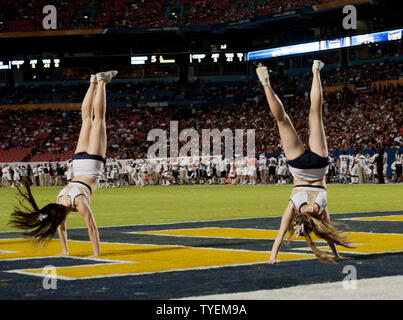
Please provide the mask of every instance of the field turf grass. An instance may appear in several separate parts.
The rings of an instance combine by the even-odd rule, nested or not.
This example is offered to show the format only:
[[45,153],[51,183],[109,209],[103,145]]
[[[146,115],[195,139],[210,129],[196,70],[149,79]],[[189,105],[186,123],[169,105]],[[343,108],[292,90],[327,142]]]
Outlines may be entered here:
[[[98,226],[108,226],[165,223],[193,221],[201,221],[258,217],[281,216],[286,206],[292,188],[291,185],[281,186],[268,185],[264,186],[164,186],[128,187],[98,189],[91,200],[91,205]],[[403,210],[403,184],[388,184],[384,185],[328,185],[329,213],[335,213],[381,211],[388,211]],[[0,231],[13,231],[7,224],[14,205],[18,203],[16,199],[16,188],[0,188]],[[62,187],[33,187],[33,193],[40,207],[54,201]],[[67,228],[86,227],[82,218],[79,213],[71,213],[67,220]]]

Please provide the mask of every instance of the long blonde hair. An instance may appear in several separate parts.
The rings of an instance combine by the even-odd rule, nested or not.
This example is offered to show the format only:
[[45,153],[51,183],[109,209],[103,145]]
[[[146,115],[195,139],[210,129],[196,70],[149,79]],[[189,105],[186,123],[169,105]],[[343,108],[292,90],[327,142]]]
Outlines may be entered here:
[[318,249],[312,240],[310,233],[314,233],[318,237],[327,241],[334,242],[335,244],[343,246],[347,248],[353,248],[350,243],[348,237],[341,231],[336,228],[334,223],[330,223],[321,219],[317,215],[305,212],[304,212],[302,213],[297,213],[293,218],[288,229],[289,234],[288,241],[290,245],[292,236],[296,230],[300,230],[300,235],[304,236],[308,245],[309,245],[312,251],[319,260],[320,262],[328,264],[336,264],[337,262],[331,257],[324,252]]

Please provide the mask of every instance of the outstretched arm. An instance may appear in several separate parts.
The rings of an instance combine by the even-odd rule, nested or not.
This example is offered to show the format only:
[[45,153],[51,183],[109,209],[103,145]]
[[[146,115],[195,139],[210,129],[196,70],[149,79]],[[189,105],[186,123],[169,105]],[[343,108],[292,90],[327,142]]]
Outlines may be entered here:
[[84,219],[86,225],[88,229],[89,237],[92,244],[94,254],[90,257],[98,257],[100,254],[100,248],[99,235],[98,231],[92,211],[86,199],[82,196],[78,196],[75,201],[77,210],[80,212]]
[[282,218],[279,230],[272,248],[270,259],[267,263],[272,264],[279,262],[277,259],[277,256],[282,244],[285,235],[291,222],[293,216],[294,210],[293,204],[290,202],[285,211]]
[[66,222],[66,218],[59,226],[57,230],[58,230],[58,233],[62,248],[62,253],[58,254],[61,255],[68,255],[69,253],[67,242],[67,237]]

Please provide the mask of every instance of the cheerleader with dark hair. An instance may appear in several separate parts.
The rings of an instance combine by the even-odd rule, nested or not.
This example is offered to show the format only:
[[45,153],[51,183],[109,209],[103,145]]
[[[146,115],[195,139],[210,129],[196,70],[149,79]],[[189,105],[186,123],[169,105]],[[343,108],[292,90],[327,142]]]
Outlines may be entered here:
[[116,71],[108,71],[91,75],[90,85],[83,100],[81,109],[82,123],[78,141],[72,163],[73,178],[64,189],[60,191],[56,199],[56,203],[50,203],[43,207],[39,208],[32,194],[28,180],[23,180],[24,189],[18,187],[18,194],[21,198],[19,202],[20,206],[15,208],[11,216],[10,225],[16,228],[24,230],[23,235],[33,238],[37,242],[49,241],[58,232],[62,248],[62,255],[69,255],[67,243],[66,222],[67,215],[73,211],[78,211],[83,217],[89,232],[89,236],[93,249],[93,257],[98,257],[100,253],[99,235],[95,220],[90,205],[90,198],[98,186],[99,179],[104,171],[107,141],[105,117],[106,109],[106,86],[118,72]]

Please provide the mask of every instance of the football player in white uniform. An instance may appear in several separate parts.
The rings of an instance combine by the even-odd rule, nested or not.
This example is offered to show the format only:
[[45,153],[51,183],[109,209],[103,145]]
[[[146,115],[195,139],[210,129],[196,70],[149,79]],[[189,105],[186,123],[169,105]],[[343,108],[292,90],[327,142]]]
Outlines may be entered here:
[[2,170],[2,184],[4,187],[13,186],[13,182],[11,174],[11,169],[9,165],[7,164],[6,163]]
[[339,178],[341,183],[347,183],[348,167],[349,158],[346,153],[345,151],[339,156],[338,160],[339,172]]
[[271,183],[275,183],[276,178],[277,162],[277,158],[272,155],[268,160],[269,164],[268,162],[269,173],[268,171],[270,182]]
[[327,183],[334,182],[334,178],[336,175],[336,166],[335,159],[333,155],[334,154],[329,153],[329,158],[328,156],[329,162],[329,168],[328,173],[326,177],[326,181]]
[[364,173],[367,161],[365,157],[362,153],[363,152],[358,152],[356,159],[359,181],[360,184],[364,184],[366,181]]
[[286,184],[286,176],[287,172],[286,161],[285,157],[278,156],[278,165],[279,163],[277,170],[278,179],[278,183],[276,184]]
[[395,162],[394,160],[395,168],[395,172],[393,176],[394,180],[395,183],[399,183],[403,181],[402,164],[403,166],[403,156],[400,151],[399,149],[398,149],[395,154]]
[[350,171],[351,180],[350,184],[354,184],[359,183],[358,172],[358,161],[355,157],[350,167],[351,168]]
[[221,159],[218,165],[218,174],[220,178],[219,181],[220,184],[225,184],[227,175],[226,168],[226,163],[224,159]]
[[259,171],[258,177],[260,178],[260,182],[263,184],[265,184],[267,183],[268,173],[267,160],[264,154],[260,154],[259,159],[257,162],[258,167]]
[[21,172],[20,165],[19,167],[18,165],[13,168],[14,173],[13,178],[15,187],[16,186],[21,186],[20,182],[21,178]]
[[256,161],[256,159],[254,158],[250,159],[249,160],[248,170],[249,180],[250,178],[249,184],[254,185],[256,184],[257,176]]

